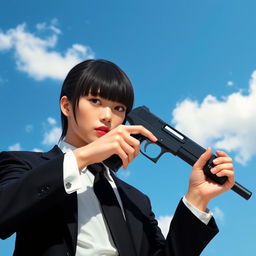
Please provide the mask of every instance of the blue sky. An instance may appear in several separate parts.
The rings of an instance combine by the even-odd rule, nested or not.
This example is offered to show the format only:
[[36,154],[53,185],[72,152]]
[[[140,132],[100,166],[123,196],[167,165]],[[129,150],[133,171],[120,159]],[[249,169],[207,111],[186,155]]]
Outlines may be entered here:
[[[112,0],[89,1],[83,0],[71,1],[17,1],[9,0],[1,4],[0,17],[0,90],[1,124],[0,150],[27,150],[42,151],[49,150],[57,140],[60,130],[58,98],[64,76],[71,67],[83,59],[92,58],[104,58],[117,63],[128,75],[133,83],[136,95],[135,106],[146,105],[158,116],[204,146],[211,146],[215,149],[223,149],[230,153],[234,160],[237,181],[255,193],[256,129],[256,52],[255,14],[256,2],[251,0],[207,0],[119,1]],[[186,192],[190,167],[180,159],[167,153],[155,164],[141,155],[131,164],[127,171],[121,170],[119,174],[125,181],[137,187],[150,196],[154,211],[164,232],[175,210],[177,203]],[[234,256],[251,255],[255,251],[256,227],[255,212],[256,208],[254,194],[248,202],[230,191],[211,201],[209,207],[214,213],[221,232],[203,252],[202,256],[230,255]],[[13,252],[14,236],[4,241],[0,240],[0,255],[9,256]]]

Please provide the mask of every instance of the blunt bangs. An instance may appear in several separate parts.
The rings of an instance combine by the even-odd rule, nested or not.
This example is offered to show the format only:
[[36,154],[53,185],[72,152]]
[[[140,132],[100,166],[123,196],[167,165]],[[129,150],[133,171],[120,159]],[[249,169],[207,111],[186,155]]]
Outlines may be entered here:
[[99,60],[94,63],[87,71],[83,73],[78,82],[77,89],[74,96],[74,100],[77,108],[79,100],[81,96],[86,96],[90,94],[94,96],[99,96],[106,99],[124,104],[129,112],[133,106],[134,96],[133,88],[129,79],[123,71],[113,63],[103,60]]

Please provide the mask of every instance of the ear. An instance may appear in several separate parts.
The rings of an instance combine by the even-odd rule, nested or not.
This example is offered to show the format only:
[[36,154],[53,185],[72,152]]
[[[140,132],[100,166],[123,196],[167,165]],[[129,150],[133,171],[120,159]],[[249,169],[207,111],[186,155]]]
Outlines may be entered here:
[[62,96],[60,100],[60,107],[62,112],[66,117],[70,116],[72,111],[72,107],[70,102],[67,97],[68,96]]

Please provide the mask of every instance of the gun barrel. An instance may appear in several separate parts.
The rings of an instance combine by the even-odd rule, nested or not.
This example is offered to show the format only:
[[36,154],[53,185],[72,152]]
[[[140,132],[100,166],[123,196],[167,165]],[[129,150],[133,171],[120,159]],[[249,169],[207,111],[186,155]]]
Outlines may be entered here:
[[250,198],[252,194],[252,192],[247,189],[240,184],[236,182],[235,182],[234,186],[231,189],[242,197],[247,200],[250,199]]

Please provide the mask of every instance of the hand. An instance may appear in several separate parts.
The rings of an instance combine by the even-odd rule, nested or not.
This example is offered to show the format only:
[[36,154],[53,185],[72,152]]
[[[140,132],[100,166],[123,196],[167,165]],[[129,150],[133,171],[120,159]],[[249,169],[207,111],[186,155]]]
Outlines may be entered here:
[[221,151],[216,151],[217,158],[213,160],[215,167],[211,169],[212,173],[220,177],[223,176],[227,176],[227,181],[222,185],[218,184],[210,179],[204,175],[203,168],[208,160],[209,160],[212,154],[211,148],[208,148],[200,157],[194,165],[191,173],[188,192],[186,196],[187,200],[200,210],[205,211],[206,208],[209,201],[213,198],[230,189],[235,183],[234,178],[234,170],[232,160],[225,152]]
[[85,146],[74,150],[74,153],[77,159],[79,169],[81,170],[86,166],[94,163],[103,161],[109,157],[114,154],[118,155],[121,159],[123,164],[123,168],[127,169],[129,163],[139,154],[140,150],[140,141],[130,135],[135,134],[140,134],[146,137],[153,142],[156,142],[157,139],[152,133],[142,126],[138,125],[138,126],[134,125],[130,126],[120,125],[103,136],[99,138]]

